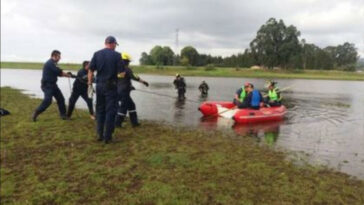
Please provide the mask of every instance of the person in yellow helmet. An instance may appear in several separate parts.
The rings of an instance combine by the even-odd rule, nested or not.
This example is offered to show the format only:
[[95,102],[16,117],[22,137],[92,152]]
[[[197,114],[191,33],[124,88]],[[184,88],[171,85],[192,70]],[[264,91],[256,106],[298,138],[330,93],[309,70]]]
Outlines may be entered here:
[[118,109],[117,114],[115,120],[115,127],[121,127],[128,110],[131,123],[132,123],[133,128],[140,125],[138,121],[135,103],[134,102],[130,95],[131,90],[136,89],[132,86],[131,79],[142,83],[146,86],[149,86],[148,82],[143,80],[135,74],[134,74],[132,70],[129,66],[130,61],[132,60],[130,55],[126,52],[122,52],[121,56],[124,67],[124,71],[118,74],[117,90],[118,96]]

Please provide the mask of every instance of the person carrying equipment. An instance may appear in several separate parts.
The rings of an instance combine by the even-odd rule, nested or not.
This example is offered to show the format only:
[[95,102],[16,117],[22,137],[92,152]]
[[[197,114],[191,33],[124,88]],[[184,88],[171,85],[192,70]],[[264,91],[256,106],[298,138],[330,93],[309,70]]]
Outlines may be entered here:
[[185,99],[186,85],[184,78],[177,73],[176,75],[176,79],[173,82],[174,85],[178,92],[178,99],[181,100]]
[[142,83],[146,86],[149,86],[148,82],[145,81],[133,73],[132,69],[129,66],[131,59],[130,55],[126,52],[122,52],[121,57],[122,55],[122,60],[124,67],[124,71],[118,74],[117,90],[118,96],[118,109],[117,114],[115,118],[115,127],[121,127],[126,115],[128,110],[131,123],[134,128],[140,125],[138,121],[135,103],[134,102],[130,95],[131,90],[136,89],[132,86],[131,79]]
[[72,77],[72,74],[68,72],[68,73],[63,72],[63,70],[58,67],[57,64],[61,58],[61,53],[57,50],[53,50],[51,54],[51,58],[44,64],[42,74],[41,84],[41,88],[44,94],[44,98],[41,104],[36,109],[32,115],[32,121],[35,122],[38,116],[43,112],[51,105],[53,96],[56,99],[60,116],[62,120],[67,120],[66,111],[65,100],[63,95],[57,84],[58,77]]
[[97,72],[96,79],[96,111],[97,127],[98,141],[104,141],[106,145],[112,141],[112,134],[114,130],[115,121],[115,117],[117,109],[117,74],[123,71],[123,67],[121,59],[121,54],[115,51],[115,49],[118,44],[114,36],[108,36],[105,40],[105,48],[102,49],[94,53],[89,66],[88,77],[88,90],[92,90],[92,84],[93,74],[95,70]]
[[248,88],[250,84],[251,83],[246,82],[243,87],[242,87],[236,91],[235,96],[233,102],[238,108],[247,108],[249,107],[248,96]]
[[67,112],[67,117],[70,118],[74,109],[76,103],[80,95],[82,97],[87,104],[90,115],[91,120],[95,120],[94,112],[92,103],[92,99],[88,97],[87,89],[88,89],[87,83],[88,79],[89,61],[84,61],[82,64],[82,68],[80,69],[75,77],[76,79],[74,82],[72,91],[71,95],[69,99],[68,111]]
[[209,87],[207,83],[204,81],[203,80],[199,87],[200,93],[201,91],[201,96],[207,96],[208,94]]
[[276,86],[277,82],[271,81],[268,86],[268,96],[264,99],[265,103],[272,107],[277,106],[281,106],[281,100],[282,98],[279,90]]
[[247,90],[248,92],[247,100],[249,104],[249,108],[250,108],[254,109],[259,110],[261,105],[263,104],[263,98],[261,94],[258,90],[254,89],[254,85],[250,83]]

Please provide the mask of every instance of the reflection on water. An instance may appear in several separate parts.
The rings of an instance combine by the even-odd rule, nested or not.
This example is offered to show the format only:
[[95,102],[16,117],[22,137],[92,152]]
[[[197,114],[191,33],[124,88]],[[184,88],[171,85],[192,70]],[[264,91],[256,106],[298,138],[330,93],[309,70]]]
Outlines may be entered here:
[[176,100],[174,104],[175,106],[175,110],[174,117],[176,121],[180,121],[179,120],[184,118],[185,117],[184,106],[186,102],[186,99],[182,99],[176,98]]
[[[136,90],[131,93],[141,119],[155,120],[177,125],[200,128],[208,130],[218,129],[224,132],[234,134],[238,136],[252,136],[260,142],[276,148],[302,152],[309,154],[312,162],[326,165],[340,171],[345,172],[364,179],[364,94],[363,90],[364,82],[350,81],[304,80],[279,80],[278,84],[280,88],[288,87],[292,88],[283,92],[284,103],[288,109],[285,120],[281,122],[250,125],[235,125],[231,119],[217,118],[203,119],[197,109],[199,104],[204,101],[231,101],[235,92],[246,80],[252,83],[260,90],[264,90],[265,79],[225,78],[199,77],[185,77],[187,85],[186,99],[182,101],[177,101],[177,92],[172,84],[174,76],[141,75],[142,78],[150,82],[150,86],[146,87],[138,83],[134,83]],[[27,94],[31,94],[37,97],[44,97],[40,87],[41,70],[17,70],[1,69],[1,86],[10,86],[15,88],[24,89]],[[60,77],[58,84],[67,102],[70,95],[69,80]],[[206,81],[210,88],[208,96],[202,97],[198,87],[202,80]],[[88,108],[81,99],[77,103],[77,107]]]
[[262,142],[272,147],[277,140],[279,135],[280,127],[280,126],[283,122],[284,121],[279,121],[277,122],[269,122],[253,124],[247,124],[249,125],[243,124],[235,124],[233,127],[234,132],[239,135],[244,136],[250,136],[256,138],[257,142]]

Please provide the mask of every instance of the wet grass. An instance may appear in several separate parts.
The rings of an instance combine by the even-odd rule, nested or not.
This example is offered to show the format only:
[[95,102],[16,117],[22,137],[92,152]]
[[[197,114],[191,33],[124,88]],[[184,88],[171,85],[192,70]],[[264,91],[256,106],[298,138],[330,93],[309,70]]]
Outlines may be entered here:
[[[293,70],[289,71],[285,70],[253,70],[245,68],[227,68],[217,67],[211,70],[207,69],[204,67],[194,67],[172,66],[156,67],[158,66],[132,66],[136,73],[141,73],[161,75],[169,75],[175,76],[176,73],[179,73],[185,76],[196,76],[219,77],[233,77],[256,78],[275,79],[279,78],[292,79],[314,79],[337,80],[364,80],[364,73],[349,72],[341,71],[306,70],[302,71]],[[1,62],[1,68],[12,68],[35,69],[40,69],[43,67],[43,63],[32,63],[10,62]],[[82,66],[79,64],[62,64],[61,62],[60,66],[62,69],[71,70],[79,69]]]
[[107,145],[96,142],[95,123],[89,119],[86,112],[77,109],[72,121],[63,121],[59,119],[55,103],[39,117],[38,123],[30,122],[31,113],[41,100],[29,98],[15,89],[1,88],[1,107],[8,109],[12,114],[1,118],[1,202],[5,204],[163,204],[364,204],[364,182],[330,170],[308,166],[297,166],[286,160],[285,154],[258,145],[250,138],[230,138],[223,133],[198,131],[185,128],[177,128],[152,122],[144,121],[142,127],[134,129],[128,124],[114,134],[115,143]]

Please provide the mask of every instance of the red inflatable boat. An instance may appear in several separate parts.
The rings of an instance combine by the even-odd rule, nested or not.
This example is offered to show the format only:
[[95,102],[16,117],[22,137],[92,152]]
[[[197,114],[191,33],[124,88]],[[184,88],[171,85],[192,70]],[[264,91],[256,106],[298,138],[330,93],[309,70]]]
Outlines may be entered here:
[[258,122],[277,121],[282,120],[286,112],[285,106],[273,107],[263,107],[258,110],[250,109],[236,109],[234,103],[225,101],[221,102],[215,101],[215,102],[211,101],[209,102],[205,102],[200,105],[199,110],[204,116],[221,116],[230,118],[231,117],[235,122],[240,123],[254,123]]

